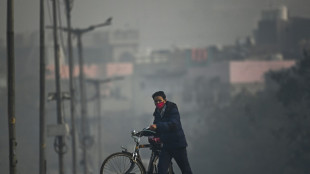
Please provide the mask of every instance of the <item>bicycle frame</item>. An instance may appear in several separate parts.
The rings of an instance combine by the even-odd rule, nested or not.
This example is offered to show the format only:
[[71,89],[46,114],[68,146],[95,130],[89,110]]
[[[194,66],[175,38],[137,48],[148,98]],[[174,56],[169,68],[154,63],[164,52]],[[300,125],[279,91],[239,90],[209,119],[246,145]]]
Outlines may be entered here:
[[[143,136],[152,136],[156,133],[152,131],[147,129],[143,129],[143,130],[139,132],[133,131],[131,132],[131,136],[135,142],[135,146],[133,152],[129,152],[126,148],[122,147],[122,152],[119,152],[112,154],[106,158],[101,166],[100,171],[101,174],[104,174],[105,169],[108,171],[112,170],[116,172],[117,174],[120,171],[125,174],[131,174],[136,173],[138,169],[140,171],[137,173],[145,174],[149,174],[158,173],[157,163],[161,149],[161,144],[157,144],[157,139],[154,144],[153,141],[150,141],[150,144],[140,144],[140,138]],[[147,167],[147,171],[144,169],[146,169],[142,162],[139,152],[141,148],[150,148],[150,149],[152,153],[151,154],[149,163]],[[114,158],[118,158],[120,159],[125,158],[125,160],[123,160],[125,165],[128,165],[128,159],[129,161],[129,168],[119,168],[119,170],[115,170],[120,163],[113,165]],[[168,172],[171,174],[173,173],[172,163],[171,162]],[[112,166],[113,170],[108,166]],[[107,165],[107,168],[105,168],[105,165]]]
[[[138,157],[139,161],[140,159],[141,161],[140,156],[139,152],[140,148],[149,147],[150,145],[148,144],[144,145],[140,145],[140,138],[139,136],[135,136],[138,134],[134,131],[132,131],[132,137],[134,140],[136,144],[135,147],[134,152],[132,154],[132,159],[135,163]],[[127,152],[127,149],[126,150]]]
[[[136,143],[134,151],[132,154],[132,160],[133,162],[129,169],[125,174],[130,173],[134,166],[137,161],[138,160],[142,161],[140,156],[139,151],[142,148],[150,148],[152,152],[151,155],[147,170],[147,171],[145,172],[150,173],[154,170],[154,166],[156,167],[155,170],[157,173],[157,168],[154,163],[155,159],[158,158],[160,151],[160,149],[150,144],[140,144],[140,139],[143,135],[142,134],[143,131],[147,131],[145,128],[144,130],[140,132],[136,132],[135,130],[131,132],[132,137]],[[127,149],[122,147],[125,151],[126,152],[128,152]],[[148,132],[152,132],[154,131],[150,131]],[[143,167],[145,168],[144,165]]]

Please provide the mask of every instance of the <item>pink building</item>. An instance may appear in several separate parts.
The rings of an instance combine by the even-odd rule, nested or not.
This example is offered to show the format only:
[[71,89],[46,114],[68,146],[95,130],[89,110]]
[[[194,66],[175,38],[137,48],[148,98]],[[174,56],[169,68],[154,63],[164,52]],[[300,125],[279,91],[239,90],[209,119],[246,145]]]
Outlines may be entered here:
[[232,86],[230,92],[233,95],[243,90],[247,90],[248,91],[254,93],[264,88],[264,74],[270,71],[275,71],[283,69],[289,68],[295,65],[295,61],[287,60],[288,61],[278,60],[267,61],[251,60],[248,61],[238,61],[222,62],[211,64],[207,66],[201,67],[197,67],[189,69],[187,73],[186,78],[194,84],[197,79],[208,81],[212,79],[218,79],[219,82],[225,84]]
[[250,83],[263,83],[264,81],[264,74],[269,71],[275,71],[292,67],[294,64],[295,66],[295,61],[231,61],[233,62],[229,62],[229,80],[231,84]]

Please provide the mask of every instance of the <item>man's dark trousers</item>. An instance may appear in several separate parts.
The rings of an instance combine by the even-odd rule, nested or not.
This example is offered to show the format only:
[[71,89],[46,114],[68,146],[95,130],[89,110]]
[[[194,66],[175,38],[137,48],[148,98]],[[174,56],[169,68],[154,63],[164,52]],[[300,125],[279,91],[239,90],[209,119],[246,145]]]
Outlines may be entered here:
[[176,149],[167,149],[163,148],[161,151],[159,158],[158,169],[159,170],[158,174],[167,174],[167,171],[172,158],[174,158],[182,172],[182,174],[192,174],[192,173],[187,156],[187,153],[186,148]]

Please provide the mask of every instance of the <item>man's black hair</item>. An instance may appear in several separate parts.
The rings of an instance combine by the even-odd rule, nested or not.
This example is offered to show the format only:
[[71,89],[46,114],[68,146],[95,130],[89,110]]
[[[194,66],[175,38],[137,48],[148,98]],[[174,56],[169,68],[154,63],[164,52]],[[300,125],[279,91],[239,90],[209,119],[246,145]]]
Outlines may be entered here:
[[162,91],[159,91],[155,92],[152,96],[153,100],[156,96],[160,96],[165,100],[166,100],[166,96],[164,92]]

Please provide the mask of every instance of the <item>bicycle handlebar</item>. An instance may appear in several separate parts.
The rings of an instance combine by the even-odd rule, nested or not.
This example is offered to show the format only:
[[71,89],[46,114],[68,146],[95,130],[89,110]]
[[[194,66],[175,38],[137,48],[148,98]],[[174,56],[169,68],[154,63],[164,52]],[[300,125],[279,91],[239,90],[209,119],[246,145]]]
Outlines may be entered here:
[[132,136],[142,137],[143,136],[150,136],[156,134],[156,132],[149,129],[149,127],[147,128],[145,128],[141,131],[137,132],[134,130],[131,132]]

